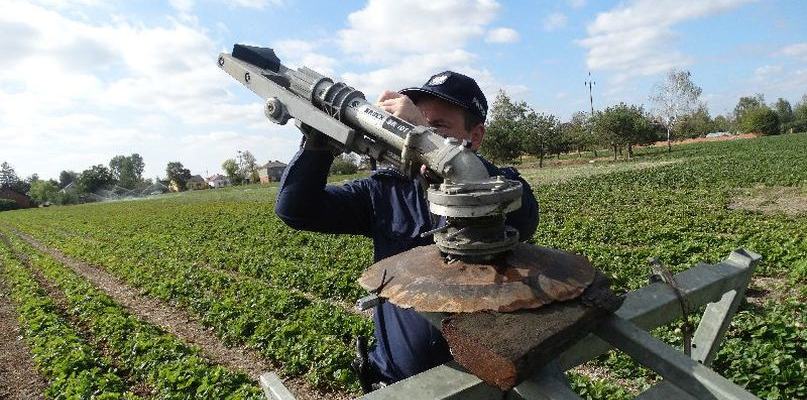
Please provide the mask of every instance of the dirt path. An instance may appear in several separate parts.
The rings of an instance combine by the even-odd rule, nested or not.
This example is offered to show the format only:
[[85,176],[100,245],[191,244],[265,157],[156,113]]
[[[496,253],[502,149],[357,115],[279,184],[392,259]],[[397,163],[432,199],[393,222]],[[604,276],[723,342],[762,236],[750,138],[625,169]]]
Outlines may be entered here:
[[[111,297],[119,304],[140,318],[161,327],[185,342],[199,347],[215,362],[233,369],[242,371],[257,381],[261,373],[278,369],[278,366],[263,358],[254,349],[244,346],[230,348],[224,345],[212,331],[198,323],[191,315],[183,310],[172,307],[152,298],[139,294],[138,290],[127,285],[105,271],[78,260],[67,257],[57,250],[46,246],[30,236],[18,231],[18,236],[33,247],[54,257]],[[317,399],[322,398],[324,394],[311,389],[301,378],[283,380],[284,384],[300,400]],[[334,399],[346,399],[351,397],[344,393],[329,393],[326,397]]]
[[29,348],[21,337],[21,328],[18,323],[16,308],[10,297],[10,292],[5,280],[0,280],[0,399],[14,400],[45,399],[42,394],[47,387],[47,383],[34,366]]

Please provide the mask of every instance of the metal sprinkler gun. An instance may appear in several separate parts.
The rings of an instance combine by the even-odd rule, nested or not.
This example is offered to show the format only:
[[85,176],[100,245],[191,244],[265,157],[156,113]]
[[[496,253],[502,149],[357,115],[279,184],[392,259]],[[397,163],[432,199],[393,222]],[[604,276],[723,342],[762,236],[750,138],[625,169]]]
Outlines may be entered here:
[[422,235],[433,235],[437,247],[449,257],[471,260],[488,260],[513,248],[518,242],[518,230],[505,225],[505,214],[521,207],[522,184],[518,181],[490,176],[483,163],[464,142],[454,138],[444,138],[431,128],[413,125],[377,107],[366,100],[363,93],[341,82],[337,82],[305,66],[293,70],[283,65],[272,49],[236,44],[231,54],[221,53],[217,65],[265,101],[264,112],[269,121],[283,125],[292,117],[297,127],[306,135],[317,131],[326,138],[328,146],[338,152],[353,152],[370,157],[395,167],[412,178],[419,173],[421,165],[425,165],[443,179],[443,183],[430,185],[427,194],[431,213],[446,217],[447,224]]

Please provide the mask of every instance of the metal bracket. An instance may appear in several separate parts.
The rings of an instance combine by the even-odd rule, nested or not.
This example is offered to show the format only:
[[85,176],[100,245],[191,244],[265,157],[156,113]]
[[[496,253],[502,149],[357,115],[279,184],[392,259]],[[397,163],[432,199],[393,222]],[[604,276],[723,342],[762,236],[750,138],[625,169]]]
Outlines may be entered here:
[[[692,309],[707,305],[700,324],[695,333],[692,348],[692,359],[650,335],[648,330],[671,322],[680,317],[682,311],[677,296],[662,283],[652,284],[627,294],[621,308],[600,326],[597,330],[558,357],[557,362],[561,370],[566,370],[606,352],[613,346],[661,375],[664,381],[640,394],[636,399],[663,399],[670,398],[693,399],[748,400],[758,398],[708,368],[718,349],[723,336],[744,294],[754,269],[761,258],[758,254],[739,248],[722,262],[714,265],[700,264],[674,276],[682,295]],[[431,399],[510,400],[540,399],[579,400],[579,396],[568,388],[555,374],[542,372],[505,393],[485,383],[455,363],[450,362],[361,397],[365,400],[427,398]],[[270,399],[285,400],[294,399],[283,397],[269,397]]]

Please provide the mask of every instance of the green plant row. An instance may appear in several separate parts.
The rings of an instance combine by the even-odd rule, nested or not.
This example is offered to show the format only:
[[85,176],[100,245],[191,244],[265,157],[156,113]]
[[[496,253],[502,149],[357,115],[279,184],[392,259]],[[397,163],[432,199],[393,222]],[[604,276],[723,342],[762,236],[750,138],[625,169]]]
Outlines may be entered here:
[[[350,357],[349,336],[369,332],[371,324],[319,299],[351,301],[364,294],[354,281],[372,261],[372,242],[367,238],[294,232],[273,215],[274,187],[172,195],[146,200],[0,213],[0,221],[27,232],[71,256],[101,266],[148,294],[193,311],[226,340],[253,345],[269,358],[283,363],[287,374],[302,374],[322,387],[341,387],[354,379],[344,372]],[[749,140],[676,146],[671,154],[660,148],[636,149],[635,163],[656,168],[617,168],[618,172],[542,182],[529,181],[541,204],[541,222],[533,239],[537,244],[574,251],[590,259],[594,265],[612,277],[616,292],[628,291],[646,284],[649,271],[646,258],[655,255],[675,273],[701,262],[717,263],[739,246],[763,254],[756,274],[803,286],[807,275],[807,216],[803,213],[765,213],[733,207],[737,198],[782,187],[807,192],[807,133]],[[805,326],[794,314],[807,298],[803,290],[776,300],[785,308],[743,306],[715,363],[720,373],[742,383],[764,398],[803,392],[806,384],[794,377],[800,364],[794,362],[779,363],[780,374],[761,373],[757,370],[784,360],[803,358],[802,348],[781,345],[804,336]],[[596,363],[639,388],[655,378],[624,357],[607,355]],[[592,398],[608,398],[613,388],[603,383],[575,378],[575,386]],[[773,358],[754,356],[763,366],[739,361],[747,354],[762,354],[764,346],[774,346],[781,352],[765,351]],[[748,331],[782,322],[782,327],[750,340]],[[680,341],[673,328],[661,328],[657,333],[669,342]],[[311,296],[298,295],[293,288]]]
[[[537,186],[542,206],[542,223],[534,239],[539,244],[569,249],[584,255],[613,278],[618,290],[631,290],[646,284],[649,273],[647,257],[658,257],[676,273],[701,262],[717,263],[739,246],[762,254],[763,260],[756,270],[756,275],[773,277],[784,283],[772,289],[771,295],[779,297],[777,291],[785,292],[788,285],[804,285],[805,279],[798,267],[807,261],[807,215],[781,213],[771,214],[732,208],[731,204],[749,188],[764,190],[779,187],[797,188],[807,195],[807,159],[801,154],[807,143],[807,135],[802,134],[749,141],[682,146],[677,153],[653,155],[657,161],[674,157],[684,161],[654,168],[572,179],[563,183]],[[715,370],[758,396],[771,399],[804,398],[807,385],[803,375],[807,326],[803,311],[806,298],[803,290],[757,307],[745,304],[736,317],[714,364]],[[621,353],[611,352],[594,363],[616,377],[642,386],[656,377]],[[675,327],[662,327],[653,333],[679,348],[681,339]],[[589,392],[593,398],[622,397],[598,389]],[[590,389],[601,386],[592,380],[582,386]],[[753,334],[765,330],[764,336]]]
[[6,243],[0,243],[0,277],[10,286],[11,296],[17,307],[18,319],[23,329],[22,334],[31,350],[36,367],[48,379],[48,386],[44,394],[47,398],[56,399],[92,398],[101,399],[137,399],[138,397],[131,392],[127,383],[118,373],[108,357],[103,356],[80,335],[65,319],[62,313],[34,279],[29,271],[13,255]]
[[[724,143],[710,143],[682,148],[677,156],[686,161],[649,169],[628,171],[571,180],[563,183],[538,186],[537,190],[542,208],[542,221],[534,239],[539,244],[572,250],[581,253],[614,278],[619,289],[631,290],[645,284],[648,272],[646,257],[657,256],[674,271],[681,271],[699,262],[717,263],[737,247],[743,247],[764,255],[756,271],[758,275],[779,276],[801,260],[807,259],[807,215],[770,214],[731,208],[731,204],[742,195],[742,188],[761,187],[795,187],[807,192],[807,158],[800,153],[807,145],[807,134],[801,134]],[[663,154],[659,158],[673,157]]]
[[354,357],[352,342],[357,335],[371,336],[372,324],[366,317],[353,314],[320,300],[310,300],[298,293],[271,285],[262,280],[225,273],[178,260],[174,256],[150,251],[154,247],[144,242],[143,236],[123,240],[112,238],[107,241],[89,241],[60,229],[40,225],[36,226],[29,221],[20,227],[68,255],[95,265],[104,265],[106,270],[151,296],[187,309],[199,317],[203,324],[212,327],[226,343],[239,344],[244,343],[259,350],[265,358],[278,362],[282,368],[280,372],[287,376],[304,376],[312,385],[325,389],[338,389],[357,390],[356,377],[347,367]]
[[189,203],[178,197],[172,201],[137,201],[87,205],[41,211],[42,222],[85,237],[106,243],[137,242],[141,252],[148,251],[159,257],[171,257],[181,261],[239,273],[264,280],[280,287],[292,287],[321,298],[352,302],[365,294],[355,283],[363,270],[372,263],[372,244],[368,238],[300,232],[290,229],[273,214],[273,198],[266,192],[263,197],[247,201],[237,199],[225,202],[214,196],[208,203],[196,198]]
[[198,349],[190,347],[152,324],[142,321],[119,306],[114,300],[91,285],[55,259],[36,250],[14,237],[10,240],[15,251],[26,254],[32,267],[41,271],[45,278],[55,283],[64,293],[68,312],[88,329],[93,337],[98,338],[126,371],[152,388],[156,396],[163,399],[261,399],[263,393],[247,375],[210,363]]

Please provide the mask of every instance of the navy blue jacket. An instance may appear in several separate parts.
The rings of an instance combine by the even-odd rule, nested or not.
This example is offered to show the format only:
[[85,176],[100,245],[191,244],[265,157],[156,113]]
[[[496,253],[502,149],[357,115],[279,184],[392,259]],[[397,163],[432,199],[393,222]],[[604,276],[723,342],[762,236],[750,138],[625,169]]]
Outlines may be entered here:
[[[429,230],[439,222],[429,211],[424,188],[417,180],[409,179],[397,171],[389,169],[375,171],[370,177],[338,185],[325,185],[333,157],[329,150],[299,150],[284,172],[276,205],[276,214],[289,226],[296,229],[326,233],[341,233],[361,235],[373,238],[375,262],[418,246],[434,244],[432,237],[420,238],[420,233]],[[391,381],[397,381],[452,360],[446,341],[438,330],[415,311],[398,307],[385,301],[374,313],[376,345],[370,356],[380,372]],[[509,179],[519,179],[523,185],[522,208],[507,214],[506,224],[518,229],[522,241],[532,237],[538,222],[538,204],[530,188],[514,168],[498,168],[483,160],[491,176],[502,175]]]

